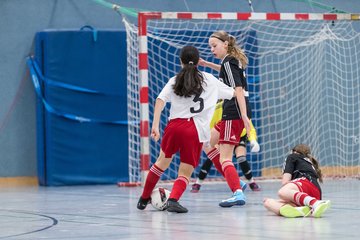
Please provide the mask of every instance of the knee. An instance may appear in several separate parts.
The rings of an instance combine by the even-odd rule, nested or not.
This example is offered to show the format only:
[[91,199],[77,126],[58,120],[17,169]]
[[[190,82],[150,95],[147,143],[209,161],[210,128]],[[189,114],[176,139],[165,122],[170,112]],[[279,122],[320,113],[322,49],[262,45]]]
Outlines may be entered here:
[[264,198],[263,201],[264,206],[267,202],[269,200],[267,199],[269,198]]
[[278,195],[280,199],[285,199],[287,194],[286,195],[286,190],[284,188],[280,188],[278,192]]
[[268,209],[270,205],[271,200],[268,198],[264,198],[263,201],[263,206]]

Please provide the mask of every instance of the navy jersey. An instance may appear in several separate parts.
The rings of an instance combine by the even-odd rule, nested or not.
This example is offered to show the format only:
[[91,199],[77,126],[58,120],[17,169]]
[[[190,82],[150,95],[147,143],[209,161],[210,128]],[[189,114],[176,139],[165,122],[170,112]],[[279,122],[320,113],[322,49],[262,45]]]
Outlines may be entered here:
[[288,173],[292,176],[291,180],[304,177],[308,179],[311,182],[319,189],[321,195],[321,188],[318,182],[319,177],[311,161],[311,160],[300,154],[296,153],[291,153],[293,154],[288,155],[284,163],[283,169],[283,173]]
[[[244,71],[240,65],[239,60],[232,56],[228,55],[222,60],[219,77],[220,81],[233,88],[238,87],[242,87],[244,90],[244,95],[248,97],[247,85]],[[233,98],[229,100],[225,100],[223,104],[223,109],[222,120],[230,120],[242,118],[241,117],[240,109],[235,96]],[[245,98],[246,102],[247,108],[250,109],[249,104],[248,98]],[[247,114],[250,119],[251,117],[251,111],[248,110]]]

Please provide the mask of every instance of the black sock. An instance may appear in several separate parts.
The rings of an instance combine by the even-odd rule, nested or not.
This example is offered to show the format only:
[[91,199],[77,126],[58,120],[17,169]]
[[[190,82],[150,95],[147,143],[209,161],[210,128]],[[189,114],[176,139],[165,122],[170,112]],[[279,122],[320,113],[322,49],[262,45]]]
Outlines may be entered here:
[[252,177],[252,172],[250,168],[250,166],[245,156],[239,156],[238,158],[237,156],[237,160],[240,167],[246,179],[248,180],[252,179],[253,175]]
[[206,160],[203,164],[199,173],[198,177],[200,180],[204,180],[207,176],[207,175],[211,168],[213,164],[211,160],[210,159],[206,159]]

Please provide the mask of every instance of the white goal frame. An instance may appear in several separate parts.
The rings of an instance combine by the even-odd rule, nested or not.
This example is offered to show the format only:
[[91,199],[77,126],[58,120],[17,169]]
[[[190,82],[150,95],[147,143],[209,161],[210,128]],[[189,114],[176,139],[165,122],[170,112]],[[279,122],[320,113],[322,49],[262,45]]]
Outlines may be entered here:
[[[332,13],[240,13],[194,12],[140,12],[138,15],[138,45],[139,49],[138,56],[139,91],[140,111],[140,159],[141,181],[143,182],[146,178],[150,164],[150,159],[149,112],[149,102],[148,91],[149,93],[148,60],[147,21],[153,19],[194,19],[198,20],[215,19],[221,19],[245,21],[267,20],[270,21],[293,20],[309,21],[314,20],[320,20],[331,21],[344,20],[349,21],[356,20],[360,20],[360,14]],[[130,182],[135,180],[130,178]]]

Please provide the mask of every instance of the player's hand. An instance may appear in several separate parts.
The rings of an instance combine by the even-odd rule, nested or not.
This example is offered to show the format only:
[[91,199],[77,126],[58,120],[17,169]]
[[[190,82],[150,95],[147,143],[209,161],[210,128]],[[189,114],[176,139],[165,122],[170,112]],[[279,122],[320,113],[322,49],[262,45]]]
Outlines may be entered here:
[[250,136],[251,127],[249,118],[247,116],[243,116],[245,117],[242,117],[243,123],[244,121],[244,126],[246,130],[247,138],[251,137]]
[[200,58],[199,57],[198,65],[201,66],[206,67],[206,61],[204,59]]
[[153,127],[151,131],[151,137],[156,143],[160,138],[160,132],[158,127]]

